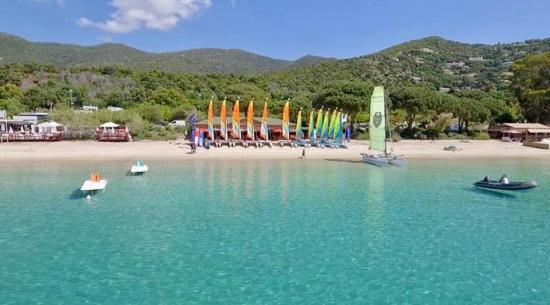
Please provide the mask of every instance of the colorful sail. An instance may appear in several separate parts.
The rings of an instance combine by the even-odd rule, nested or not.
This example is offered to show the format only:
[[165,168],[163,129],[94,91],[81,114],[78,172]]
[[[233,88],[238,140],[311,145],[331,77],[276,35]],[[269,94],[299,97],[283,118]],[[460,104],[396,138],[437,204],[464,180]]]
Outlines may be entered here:
[[226,100],[225,98],[222,102],[220,117],[220,129],[221,137],[223,137],[225,141],[226,140],[228,139],[227,130],[227,117],[226,104]]
[[214,140],[214,125],[213,123],[214,119],[213,104],[213,100],[211,99],[209,104],[208,113],[208,132],[210,140]]
[[308,137],[311,142],[312,139],[313,141],[315,137],[314,116],[314,109],[312,109],[311,113],[310,111],[310,116],[308,128]]
[[317,115],[317,118],[315,128],[315,134],[314,139],[317,139],[322,138],[322,134],[323,118],[323,106],[319,111]]
[[378,151],[385,151],[386,145],[386,125],[385,112],[384,89],[382,86],[374,87],[374,91],[371,99],[370,110],[369,135],[369,139],[370,149]]
[[253,141],[255,140],[254,135],[254,116],[253,105],[253,101],[254,100],[250,101],[247,112],[247,138]]
[[325,113],[323,121],[323,125],[321,134],[321,138],[326,139],[328,139],[329,133],[330,114],[330,109],[328,109]]
[[338,113],[337,108],[333,111],[330,121],[329,126],[329,132],[328,130],[329,136],[328,136],[329,138],[333,137],[334,133],[335,126],[337,113]]
[[267,141],[269,141],[268,124],[268,107],[267,100],[264,105],[264,107],[262,117],[260,132],[260,137],[266,140]]
[[302,110],[300,109],[297,116],[296,131],[296,138],[297,140],[301,140],[305,137],[303,137],[302,122]]
[[337,142],[341,141],[342,137],[342,113],[340,112],[339,111],[336,115],[334,126],[333,134],[333,138],[335,142]]
[[284,106],[283,113],[283,119],[282,134],[283,138],[288,140],[290,138],[289,119],[290,115],[289,102],[287,101]]
[[241,137],[240,120],[240,114],[239,101],[238,98],[234,105],[232,115],[232,129],[233,137],[237,137],[240,141]]

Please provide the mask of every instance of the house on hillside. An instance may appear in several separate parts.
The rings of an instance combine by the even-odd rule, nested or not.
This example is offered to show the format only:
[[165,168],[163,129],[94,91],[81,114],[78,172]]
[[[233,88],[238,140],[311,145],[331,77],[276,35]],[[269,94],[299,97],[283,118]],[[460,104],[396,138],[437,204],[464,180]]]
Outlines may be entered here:
[[550,138],[550,126],[538,123],[505,123],[496,126],[488,130],[490,137],[494,139],[500,139],[514,141],[525,142],[523,141],[532,142],[537,142],[543,140],[541,139]]

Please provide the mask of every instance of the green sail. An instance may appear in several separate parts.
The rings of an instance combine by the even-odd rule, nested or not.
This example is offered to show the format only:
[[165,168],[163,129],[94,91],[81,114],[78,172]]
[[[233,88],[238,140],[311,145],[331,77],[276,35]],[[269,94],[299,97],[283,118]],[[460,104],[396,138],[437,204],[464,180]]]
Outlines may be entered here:
[[342,113],[340,112],[338,112],[336,116],[336,118],[334,126],[333,137],[335,141],[341,140],[342,130]]
[[313,141],[315,137],[314,117],[314,109],[312,109],[310,113],[310,118],[308,128],[308,137],[310,141]]
[[317,118],[315,128],[315,139],[318,139],[322,138],[322,134],[323,116],[323,108],[322,108],[318,111]]
[[384,92],[384,88],[380,86],[375,88],[371,99],[370,110],[369,133],[369,137],[370,149],[373,150],[384,152],[386,147],[385,143],[386,139],[386,128]]
[[333,112],[330,120],[329,127],[329,138],[333,136],[334,132],[336,119],[337,113],[337,107]]
[[328,133],[329,129],[330,117],[330,109],[328,109],[325,113],[323,121],[322,132],[321,137],[324,139],[328,139],[329,134]]

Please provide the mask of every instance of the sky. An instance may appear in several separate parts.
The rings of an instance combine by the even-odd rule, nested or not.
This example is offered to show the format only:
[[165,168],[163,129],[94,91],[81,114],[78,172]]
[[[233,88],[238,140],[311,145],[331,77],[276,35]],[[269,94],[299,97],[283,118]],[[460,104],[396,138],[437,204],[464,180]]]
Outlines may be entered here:
[[40,41],[92,45],[108,42],[122,43],[145,51],[162,52],[208,47],[241,49],[276,58],[293,60],[308,54],[328,57],[345,58],[369,54],[400,43],[429,36],[437,36],[456,41],[472,43],[490,43],[523,41],[527,39],[550,37],[550,0],[316,0],[62,0],[0,0],[2,15],[0,19],[0,31],[20,36],[31,41]]

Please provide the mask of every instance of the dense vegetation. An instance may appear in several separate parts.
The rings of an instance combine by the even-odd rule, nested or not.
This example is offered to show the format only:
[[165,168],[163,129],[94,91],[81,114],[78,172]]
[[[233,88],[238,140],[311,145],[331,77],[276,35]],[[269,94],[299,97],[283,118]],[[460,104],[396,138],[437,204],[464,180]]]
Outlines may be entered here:
[[74,67],[91,67],[99,65],[123,65],[130,68],[141,69],[155,69],[172,72],[211,73],[222,73],[249,74],[270,72],[292,67],[306,66],[323,62],[331,59],[313,56],[306,56],[295,61],[275,59],[235,49],[199,49],[176,52],[162,53],[150,53],[142,51],[120,44],[109,43],[88,47],[73,45],[53,43],[40,43],[30,42],[22,38],[0,32],[0,64],[23,63],[32,63],[47,64],[65,68]]
[[[366,122],[373,85],[384,85],[388,90],[395,126],[403,136],[411,137],[421,134],[438,137],[453,120],[458,123],[459,132],[475,135],[472,125],[526,119],[549,123],[550,39],[527,41],[523,43],[491,45],[468,45],[431,37],[399,45],[370,56],[312,64],[316,58],[305,58],[303,65],[263,74],[232,74],[214,73],[202,74],[145,69],[120,60],[118,65],[66,66],[26,63],[0,65],[0,108],[6,108],[10,114],[24,110],[53,109],[55,119],[84,129],[106,119],[128,124],[139,137],[161,137],[172,134],[162,127],[166,121],[186,118],[191,111],[198,111],[199,116],[204,116],[209,99],[220,100],[227,96],[229,108],[238,97],[247,102],[255,98],[255,110],[259,116],[265,98],[270,99],[270,112],[278,116],[286,99],[292,99],[291,108],[293,118],[300,107],[307,112],[314,108],[339,108],[352,114],[353,122]],[[76,108],[83,105],[117,106],[127,109],[121,113],[110,113],[104,111],[87,118],[68,110],[71,104]],[[215,105],[218,114],[220,102]],[[216,60],[208,57],[207,62]]]

